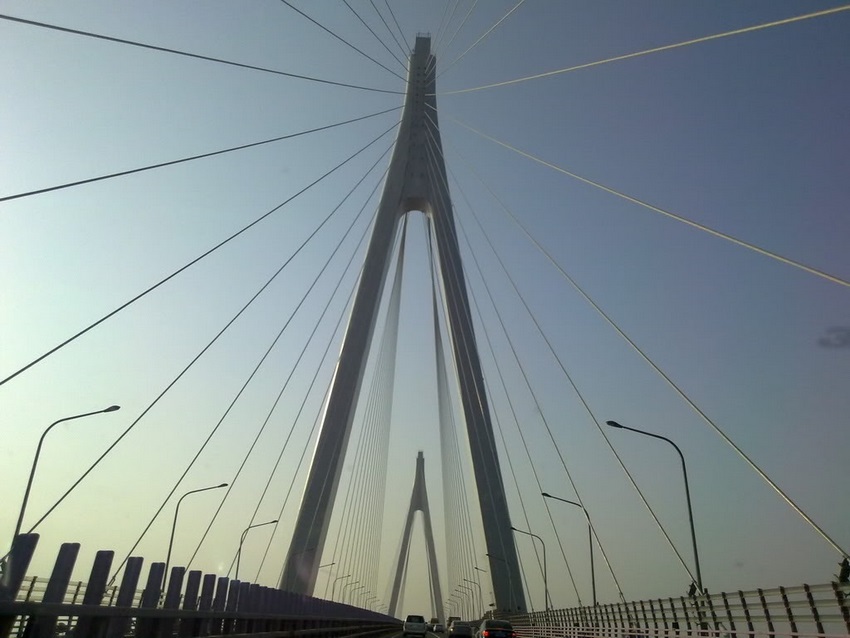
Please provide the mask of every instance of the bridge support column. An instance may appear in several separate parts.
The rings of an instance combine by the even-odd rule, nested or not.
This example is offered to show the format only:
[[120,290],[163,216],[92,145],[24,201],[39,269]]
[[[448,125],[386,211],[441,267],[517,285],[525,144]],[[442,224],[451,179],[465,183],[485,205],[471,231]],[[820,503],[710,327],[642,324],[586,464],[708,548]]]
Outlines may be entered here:
[[437,123],[436,90],[436,60],[430,52],[430,36],[417,36],[414,50],[410,57],[405,103],[396,142],[358,288],[340,354],[311,467],[279,588],[301,594],[312,594],[327,533],[356,407],[399,217],[416,209],[430,216],[434,224],[450,332],[490,563],[496,605],[499,610],[526,611],[518,563],[470,312]]
[[434,615],[441,620],[445,620],[439,574],[438,570],[431,518],[426,489],[423,452],[419,451],[417,459],[415,476],[409,509],[403,532],[402,539],[388,610],[388,615],[397,617],[401,586],[408,560],[410,538],[414,516],[417,511],[421,511],[423,515],[423,522],[430,576],[431,595],[435,606]]

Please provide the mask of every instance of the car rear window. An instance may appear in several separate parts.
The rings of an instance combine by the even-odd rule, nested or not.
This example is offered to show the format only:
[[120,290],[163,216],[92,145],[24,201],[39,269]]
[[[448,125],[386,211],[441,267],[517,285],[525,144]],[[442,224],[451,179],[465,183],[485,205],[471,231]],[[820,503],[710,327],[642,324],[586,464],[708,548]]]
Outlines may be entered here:
[[407,618],[407,622],[419,623],[423,623],[425,622],[424,617],[420,616],[413,615],[409,615]]
[[509,629],[513,629],[511,623],[507,621],[497,620],[487,620],[487,628]]

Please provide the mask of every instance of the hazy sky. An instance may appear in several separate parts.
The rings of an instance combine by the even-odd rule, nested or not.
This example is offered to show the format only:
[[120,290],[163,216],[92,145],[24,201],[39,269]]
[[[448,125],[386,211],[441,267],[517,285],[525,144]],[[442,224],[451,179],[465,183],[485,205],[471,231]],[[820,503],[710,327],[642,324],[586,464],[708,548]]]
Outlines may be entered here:
[[[519,301],[476,222],[477,217],[598,422],[612,419],[676,439],[687,458],[704,582],[711,592],[829,581],[841,556],[779,498],[612,328],[508,218],[488,187],[622,331],[845,550],[850,546],[850,515],[847,510],[850,347],[840,347],[842,328],[850,327],[850,289],[716,237],[533,162],[466,129],[456,120],[594,182],[847,281],[850,228],[850,11],[468,94],[455,91],[592,62],[842,5],[815,1],[624,2],[528,0],[438,79],[440,122],[481,353],[498,425],[503,467],[512,462],[519,481],[505,479],[513,520],[546,539],[552,596],[557,608],[577,604],[531,466],[547,492],[576,499],[544,424],[549,425],[627,599],[683,594],[690,582]],[[290,197],[398,121],[397,111],[345,127],[154,171],[0,203],[0,377],[5,378]],[[402,96],[319,84],[0,20],[0,197],[302,131],[398,106]],[[0,535],[10,537],[39,435],[53,420],[117,403],[122,410],[58,426],[46,440],[24,527],[28,529],[151,403],[311,233],[393,141],[388,135],[332,176],[168,283],[0,388],[2,456]],[[60,541],[83,543],[78,578],[85,578],[95,550],[111,547],[122,560],[317,275],[387,165],[384,158],[355,194],[246,312],[36,531],[43,536],[31,573],[48,575]],[[358,272],[344,269],[375,205],[374,199],[252,383],[223,422],[176,493],[232,480],[313,326],[320,329],[191,567],[225,573],[291,426],[293,435],[256,520],[276,519],[291,483],[294,487],[260,575],[262,584],[276,584],[306,475],[296,470],[332,372],[332,361],[323,363],[300,419],[294,418],[326,348],[339,349],[335,326]],[[281,2],[7,2],[0,13],[294,73],[399,92],[404,82],[340,43]],[[424,450],[439,551],[445,552],[427,254],[420,215],[411,215],[405,276],[380,573],[387,577],[409,499],[417,450]],[[605,430],[689,566],[692,560],[680,469],[670,446],[635,434]],[[391,2],[409,45],[419,31],[434,35],[440,72],[510,10],[515,1],[480,1],[449,47],[449,39],[473,3],[462,0],[455,11],[444,2]],[[299,1],[299,7],[397,73],[403,69],[342,3]],[[590,599],[586,528],[579,511],[552,503],[552,514],[583,600]],[[222,495],[212,492],[185,500],[173,552],[176,565],[188,560]],[[403,613],[428,613],[421,525],[414,540]],[[175,500],[170,500],[134,553],[164,561]],[[542,580],[526,537],[517,540],[534,606],[542,608]],[[241,564],[253,577],[272,531],[253,530]],[[350,3],[400,57],[370,3]],[[616,600],[614,583],[600,559],[596,569],[600,601]],[[539,404],[526,386],[498,318],[502,318]],[[515,422],[500,382],[496,362],[512,395]],[[437,37],[445,13],[454,15],[445,37]],[[328,297],[345,271],[342,285],[323,316]],[[337,571],[321,570],[319,589]],[[479,565],[488,565],[479,533]]]

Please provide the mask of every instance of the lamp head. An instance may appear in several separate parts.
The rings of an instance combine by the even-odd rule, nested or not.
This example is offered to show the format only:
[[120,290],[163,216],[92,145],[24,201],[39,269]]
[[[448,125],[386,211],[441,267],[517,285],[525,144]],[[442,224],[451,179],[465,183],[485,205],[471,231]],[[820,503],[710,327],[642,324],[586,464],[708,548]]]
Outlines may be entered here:
[[622,429],[625,426],[623,426],[617,422],[612,420],[606,421],[606,423],[609,426]]
[[120,405],[111,405],[102,411],[102,412],[106,413],[108,412],[112,412],[116,411],[120,409]]

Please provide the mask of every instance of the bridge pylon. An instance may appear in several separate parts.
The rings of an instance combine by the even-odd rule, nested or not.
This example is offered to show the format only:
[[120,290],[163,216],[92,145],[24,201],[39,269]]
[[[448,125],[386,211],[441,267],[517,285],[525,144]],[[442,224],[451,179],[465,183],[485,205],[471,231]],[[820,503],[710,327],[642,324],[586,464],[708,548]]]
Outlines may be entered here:
[[398,223],[402,216],[412,211],[423,211],[433,222],[450,334],[486,542],[496,607],[501,611],[526,612],[526,608],[516,551],[474,332],[440,140],[436,100],[436,57],[430,53],[430,36],[417,36],[414,50],[410,56],[405,101],[395,145],[370,242],[323,417],[323,421],[279,588],[301,594],[312,595],[334,504],[385,281]]
[[403,531],[399,554],[393,581],[388,611],[388,615],[397,617],[402,581],[406,570],[409,554],[410,539],[415,512],[421,511],[423,516],[423,523],[430,577],[430,588],[432,600],[435,606],[434,615],[442,621],[445,619],[442,594],[435,549],[432,524],[425,480],[424,459],[423,451],[419,451],[416,462],[415,476],[410,504]]

